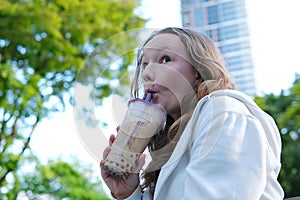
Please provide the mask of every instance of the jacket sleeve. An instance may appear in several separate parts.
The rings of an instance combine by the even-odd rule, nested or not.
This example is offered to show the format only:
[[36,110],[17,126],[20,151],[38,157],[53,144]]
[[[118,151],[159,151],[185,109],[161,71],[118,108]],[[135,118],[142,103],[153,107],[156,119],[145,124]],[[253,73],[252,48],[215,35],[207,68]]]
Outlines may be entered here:
[[201,115],[194,130],[196,136],[193,144],[190,150],[190,161],[186,169],[185,185],[183,199],[195,199],[196,196],[199,199],[240,199],[247,200],[260,199],[266,185],[267,172],[266,168],[267,152],[265,134],[260,122],[250,114],[213,108],[209,104],[210,109],[215,110],[206,112],[205,121]]

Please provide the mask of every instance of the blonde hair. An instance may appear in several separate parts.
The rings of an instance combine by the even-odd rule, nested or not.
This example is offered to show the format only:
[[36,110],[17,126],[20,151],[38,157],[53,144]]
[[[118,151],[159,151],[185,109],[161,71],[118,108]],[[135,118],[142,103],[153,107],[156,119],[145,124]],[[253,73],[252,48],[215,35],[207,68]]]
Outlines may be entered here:
[[177,143],[196,106],[197,103],[200,99],[214,91],[228,89],[235,89],[236,87],[227,70],[225,62],[221,53],[214,43],[206,36],[199,32],[188,29],[171,27],[155,32],[143,43],[139,49],[137,57],[137,66],[131,90],[132,97],[138,97],[142,81],[141,74],[142,76],[142,69],[141,65],[142,53],[144,46],[157,35],[165,33],[174,34],[178,36],[184,44],[191,63],[195,70],[195,74],[197,81],[197,83],[190,95],[183,100],[190,103],[183,103],[180,105],[190,105],[182,110],[181,117],[175,121],[168,115],[166,126],[160,133],[153,137],[151,142],[148,147],[151,153],[160,149],[160,156],[156,155],[152,156],[152,160],[143,174],[144,182],[142,186],[144,188],[150,186],[150,191],[154,194],[155,185],[161,168],[167,161],[170,157]]

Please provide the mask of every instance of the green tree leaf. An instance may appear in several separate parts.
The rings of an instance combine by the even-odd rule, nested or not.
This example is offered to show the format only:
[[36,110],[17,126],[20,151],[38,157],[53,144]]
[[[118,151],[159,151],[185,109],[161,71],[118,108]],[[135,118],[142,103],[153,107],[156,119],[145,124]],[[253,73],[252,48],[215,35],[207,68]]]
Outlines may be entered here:
[[275,120],[281,132],[282,144],[282,167],[280,172],[279,179],[284,189],[285,193],[285,197],[289,197],[300,196],[300,190],[299,192],[300,184],[300,160],[298,159],[300,155],[300,88],[300,81],[296,80],[293,86],[286,91],[282,91],[279,95],[269,94],[263,97],[256,97],[255,101],[256,101],[258,105],[271,115]]
[[[42,119],[48,116],[50,112],[64,110],[66,96],[70,97],[77,77],[86,57],[103,41],[111,36],[134,28],[143,27],[145,20],[135,14],[135,10],[140,4],[139,0],[58,0],[39,0],[35,1],[13,0],[0,0],[0,167],[0,188],[13,191],[13,187],[8,186],[7,176],[18,185],[18,179],[15,174],[23,154],[29,148],[30,140],[35,128]],[[133,56],[131,55],[119,61],[117,69],[113,70],[108,67],[102,78],[105,82],[105,87],[98,86],[97,102],[101,103],[101,99],[111,94],[115,89],[109,86],[113,79],[120,76],[119,73],[123,73],[133,61]],[[111,49],[122,49],[138,42],[137,37],[132,35],[125,38],[120,38],[111,43]],[[8,191],[5,193],[12,198],[13,194]],[[46,188],[51,186],[40,185],[41,188]]]

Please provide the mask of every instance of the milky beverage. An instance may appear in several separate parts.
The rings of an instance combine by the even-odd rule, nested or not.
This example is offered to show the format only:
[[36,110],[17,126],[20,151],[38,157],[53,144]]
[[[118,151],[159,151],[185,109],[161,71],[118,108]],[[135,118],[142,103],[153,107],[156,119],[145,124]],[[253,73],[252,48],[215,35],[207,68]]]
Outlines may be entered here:
[[127,111],[123,121],[118,131],[117,135],[106,160],[104,166],[107,172],[124,180],[132,173],[138,162],[138,158],[145,149],[149,143],[151,139],[156,133],[162,129],[166,120],[166,116],[164,112],[158,107],[150,102],[151,98],[151,93],[148,93],[146,100],[138,99],[134,99],[129,102]]

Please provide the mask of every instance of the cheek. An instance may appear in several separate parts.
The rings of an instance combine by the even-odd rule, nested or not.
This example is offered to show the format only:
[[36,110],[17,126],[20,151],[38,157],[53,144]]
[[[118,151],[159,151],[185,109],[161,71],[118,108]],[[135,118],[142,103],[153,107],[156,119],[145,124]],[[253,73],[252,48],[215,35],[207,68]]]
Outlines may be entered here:
[[165,110],[167,114],[171,115],[174,119],[176,119],[180,116],[181,110],[181,108],[178,97],[174,95],[175,94],[170,91],[171,90],[166,90],[159,100],[159,104],[164,107]]
[[192,86],[194,82],[194,75],[191,71],[187,73],[187,71],[181,72],[172,68],[167,68],[169,69],[162,70],[160,74],[159,72],[159,78],[156,80],[159,81],[159,84],[166,88],[177,97],[177,98],[180,103],[182,99],[188,92],[193,90]]

